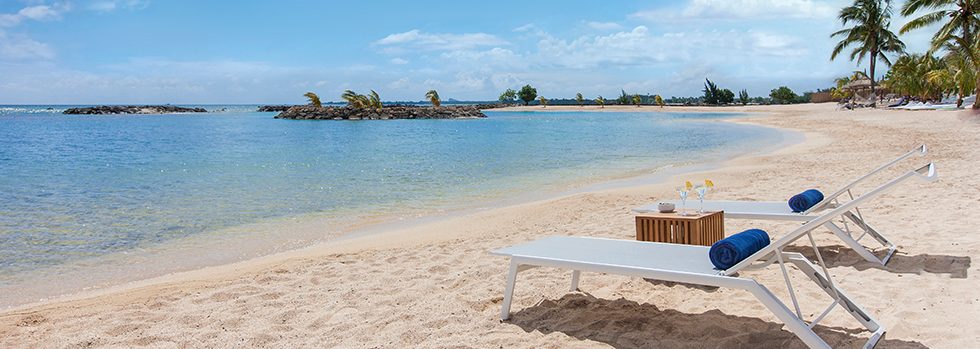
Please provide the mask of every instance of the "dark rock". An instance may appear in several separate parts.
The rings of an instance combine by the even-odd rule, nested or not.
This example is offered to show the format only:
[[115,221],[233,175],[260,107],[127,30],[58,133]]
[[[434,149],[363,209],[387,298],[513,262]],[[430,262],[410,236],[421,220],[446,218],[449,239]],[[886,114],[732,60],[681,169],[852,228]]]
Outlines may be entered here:
[[288,110],[288,109],[293,106],[285,105],[272,106],[266,105],[268,106],[260,106],[257,111],[260,112],[282,112]]
[[304,120],[308,119],[323,120],[357,120],[418,119],[446,119],[487,117],[479,109],[486,109],[499,108],[503,106],[513,106],[515,105],[492,104],[483,104],[481,105],[463,105],[441,106],[389,105],[379,109],[358,109],[347,106],[340,107],[330,106],[318,108],[307,105],[291,107],[277,115],[276,119],[289,119]]
[[104,114],[155,114],[178,113],[205,113],[208,111],[203,108],[188,108],[173,106],[150,106],[101,106],[81,108],[70,108],[65,110],[62,114],[77,114],[81,115]]

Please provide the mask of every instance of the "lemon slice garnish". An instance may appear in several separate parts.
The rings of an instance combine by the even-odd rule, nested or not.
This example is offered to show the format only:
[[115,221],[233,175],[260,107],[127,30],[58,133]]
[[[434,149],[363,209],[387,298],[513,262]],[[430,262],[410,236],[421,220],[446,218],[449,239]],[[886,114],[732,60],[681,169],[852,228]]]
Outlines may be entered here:
[[709,180],[705,180],[705,183],[708,188],[709,186],[709,188],[714,186],[713,182]]
[[686,184],[686,189],[689,190],[693,187],[693,186],[690,181],[687,181]]

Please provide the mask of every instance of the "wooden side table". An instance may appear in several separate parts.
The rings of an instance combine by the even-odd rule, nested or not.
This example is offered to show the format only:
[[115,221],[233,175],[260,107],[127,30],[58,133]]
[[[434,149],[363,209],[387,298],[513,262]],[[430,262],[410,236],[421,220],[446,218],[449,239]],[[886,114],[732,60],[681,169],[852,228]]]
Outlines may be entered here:
[[707,213],[697,213],[694,209],[684,211],[697,215],[689,216],[679,216],[680,209],[670,213],[653,212],[636,215],[637,241],[646,241],[687,244],[708,246],[725,237],[724,230],[724,211],[711,211]]

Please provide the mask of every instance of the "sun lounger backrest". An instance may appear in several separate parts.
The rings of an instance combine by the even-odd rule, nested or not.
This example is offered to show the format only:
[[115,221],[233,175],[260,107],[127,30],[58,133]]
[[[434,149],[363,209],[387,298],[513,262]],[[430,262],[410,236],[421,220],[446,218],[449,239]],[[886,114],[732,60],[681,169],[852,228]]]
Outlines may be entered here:
[[918,179],[928,182],[936,181],[937,175],[934,163],[930,163],[918,169],[908,172],[879,187],[813,219],[784,236],[773,242],[766,247],[745,259],[741,262],[724,271],[723,275],[731,275],[759,260],[765,259],[771,253],[801,238],[807,233],[863,203],[884,194],[898,184],[910,179]]
[[801,213],[805,215],[811,212],[821,210],[825,208],[836,200],[840,196],[867,178],[912,155],[919,154],[924,155],[928,153],[925,145],[922,145],[914,149],[877,168],[838,190],[832,194],[825,196],[824,200],[818,203],[809,209]]

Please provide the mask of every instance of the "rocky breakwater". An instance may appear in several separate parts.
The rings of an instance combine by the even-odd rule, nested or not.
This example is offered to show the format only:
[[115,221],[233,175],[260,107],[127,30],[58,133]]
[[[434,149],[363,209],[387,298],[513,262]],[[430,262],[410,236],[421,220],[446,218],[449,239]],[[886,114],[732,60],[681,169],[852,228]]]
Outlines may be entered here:
[[95,106],[97,107],[73,108],[66,109],[62,114],[157,114],[180,113],[205,113],[208,111],[203,108],[188,108],[173,106]]
[[429,106],[392,105],[377,109],[364,108],[359,109],[346,106],[340,107],[324,107],[318,108],[311,106],[294,106],[274,117],[280,119],[308,120],[376,120],[399,119],[447,119],[470,118],[482,118],[486,117],[477,105]]

